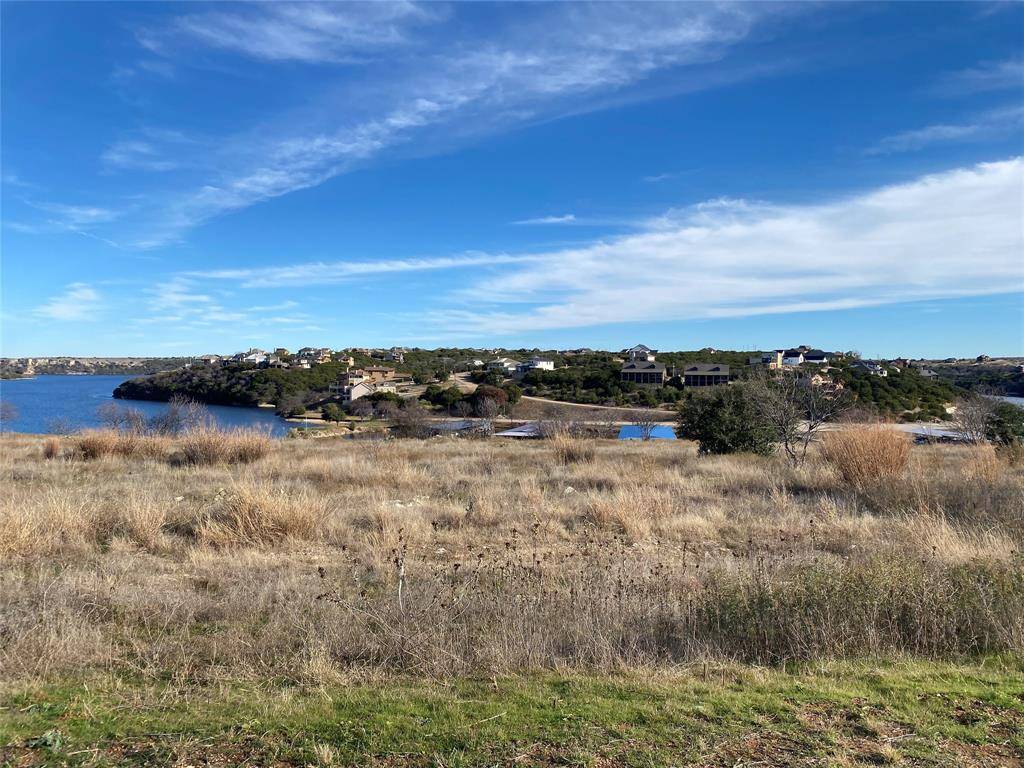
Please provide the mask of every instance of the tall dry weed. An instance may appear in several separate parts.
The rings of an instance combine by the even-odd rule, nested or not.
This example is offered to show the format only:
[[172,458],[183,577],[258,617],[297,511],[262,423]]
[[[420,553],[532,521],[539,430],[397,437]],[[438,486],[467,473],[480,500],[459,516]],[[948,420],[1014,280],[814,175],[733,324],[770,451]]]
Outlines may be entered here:
[[821,455],[825,462],[836,470],[847,483],[860,489],[873,481],[899,478],[906,469],[912,445],[908,435],[883,425],[844,429],[824,434]]
[[294,492],[263,482],[251,482],[236,485],[215,502],[201,517],[195,530],[196,538],[203,543],[223,548],[232,547],[272,545],[288,538],[311,540],[322,537],[329,509],[322,496],[304,492]]
[[564,465],[583,463],[590,463],[595,459],[596,451],[593,441],[563,432],[558,432],[550,440],[554,454],[558,462]]
[[184,458],[187,464],[202,465],[224,463],[230,464],[235,463],[248,464],[256,461],[268,453],[271,446],[270,437],[266,431],[252,428],[246,429],[224,430],[209,426],[200,426],[185,433],[180,442]]

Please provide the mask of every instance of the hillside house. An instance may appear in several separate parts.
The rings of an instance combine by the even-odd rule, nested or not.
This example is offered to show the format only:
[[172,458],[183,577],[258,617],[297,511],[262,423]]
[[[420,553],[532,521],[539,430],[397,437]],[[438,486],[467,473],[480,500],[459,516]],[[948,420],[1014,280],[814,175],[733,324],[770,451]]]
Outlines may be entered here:
[[656,350],[651,349],[644,344],[638,344],[631,348],[622,351],[622,353],[629,361],[646,361],[651,362],[655,361]]
[[701,387],[728,384],[730,380],[730,371],[728,365],[708,363],[695,363],[684,368],[683,373],[684,387]]
[[653,360],[643,359],[636,359],[625,362],[620,371],[620,381],[647,386],[663,386],[667,378],[666,366]]
[[872,375],[883,377],[888,377],[888,371],[886,367],[874,361],[862,361],[864,360],[853,363],[853,368],[866,372]]
[[748,359],[749,365],[763,366],[770,370],[776,370],[782,367],[785,350],[778,349],[771,351],[762,353],[758,356],[753,356]]
[[521,377],[532,370],[540,370],[553,371],[555,366],[553,361],[537,357],[533,357],[528,361],[517,366],[516,375]]
[[489,362],[486,367],[490,371],[497,371],[506,375],[511,376],[515,374],[521,364],[520,362],[506,357],[501,357]]
[[394,381],[397,377],[397,373],[395,369],[384,366],[368,366],[362,369],[364,375],[367,380],[373,383],[378,383],[388,381]]
[[834,356],[833,354],[817,349],[812,349],[804,353],[803,358],[804,363],[808,364],[823,365],[828,366],[831,360]]
[[782,364],[785,366],[798,366],[804,362],[804,351],[798,348],[794,348],[792,349],[787,349],[783,354]]

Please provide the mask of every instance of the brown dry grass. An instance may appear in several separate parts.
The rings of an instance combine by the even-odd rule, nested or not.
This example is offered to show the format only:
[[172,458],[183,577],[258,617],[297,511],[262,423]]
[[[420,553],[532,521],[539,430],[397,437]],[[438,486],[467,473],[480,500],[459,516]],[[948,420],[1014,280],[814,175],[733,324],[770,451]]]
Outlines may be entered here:
[[59,461],[45,460],[42,437],[5,436],[0,446],[0,677],[40,678],[98,668],[162,676],[321,679],[367,669],[444,674],[569,666],[590,667],[651,666],[709,657],[775,662],[795,658],[914,653],[935,655],[1024,650],[1024,470],[981,448],[913,446],[900,475],[859,473],[854,486],[832,462],[818,458],[795,470],[781,459],[746,456],[697,458],[693,444],[587,442],[590,461],[564,461],[554,441],[521,444],[487,441],[266,441],[266,455],[251,463],[173,461],[184,440],[162,440],[160,460],[143,451],[119,453],[106,436],[87,435]]
[[883,479],[895,479],[900,477],[906,469],[910,457],[911,443],[909,435],[883,425],[847,429],[826,433],[823,438],[822,457],[850,484],[858,488]]

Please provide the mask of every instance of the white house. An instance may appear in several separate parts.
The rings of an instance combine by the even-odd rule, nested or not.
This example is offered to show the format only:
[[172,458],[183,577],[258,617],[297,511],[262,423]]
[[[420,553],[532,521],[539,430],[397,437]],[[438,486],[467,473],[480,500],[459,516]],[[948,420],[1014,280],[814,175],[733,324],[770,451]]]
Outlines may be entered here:
[[804,362],[804,355],[802,350],[798,349],[788,349],[783,353],[782,364],[785,366],[798,366]]
[[631,348],[623,350],[623,354],[627,356],[629,360],[636,361],[640,360],[647,361],[654,361],[657,350],[653,350],[643,344],[639,344]]
[[528,361],[517,366],[516,373],[518,376],[522,376],[532,370],[545,370],[550,371],[554,370],[554,361],[544,359],[537,357],[533,357]]
[[501,357],[492,361],[487,364],[487,370],[503,372],[507,375],[514,375],[521,364],[520,362],[509,358]]

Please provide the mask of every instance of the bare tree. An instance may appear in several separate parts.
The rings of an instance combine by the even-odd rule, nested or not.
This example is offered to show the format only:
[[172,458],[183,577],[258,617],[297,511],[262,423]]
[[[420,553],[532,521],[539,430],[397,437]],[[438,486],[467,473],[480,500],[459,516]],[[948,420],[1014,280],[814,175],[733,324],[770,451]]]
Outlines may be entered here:
[[646,409],[637,409],[631,413],[631,424],[638,428],[641,441],[650,441],[654,428],[659,424],[659,419],[654,411]]
[[374,409],[378,418],[385,419],[392,419],[398,410],[398,406],[392,400],[381,400],[375,404]]
[[952,418],[954,429],[961,438],[967,442],[978,443],[985,441],[987,429],[995,414],[996,400],[979,395],[973,394],[958,401]]
[[145,431],[145,419],[141,412],[132,408],[122,407],[112,401],[101,405],[95,410],[100,423],[108,428],[120,431],[140,434]]
[[454,415],[462,419],[468,418],[472,415],[474,410],[471,402],[467,400],[458,400],[453,406]]
[[175,435],[209,424],[210,420],[209,412],[201,403],[185,397],[175,396],[169,401],[167,409],[163,412],[148,419],[145,426],[147,432],[156,434]]
[[481,430],[489,434],[493,431],[493,419],[501,413],[502,404],[496,399],[488,397],[478,399],[475,408],[477,414],[481,419]]
[[758,413],[771,427],[791,463],[797,466],[804,461],[810,445],[820,430],[826,423],[836,420],[848,407],[849,399],[841,387],[831,382],[814,383],[811,379],[798,377],[788,372],[783,372],[772,378],[762,374],[751,380],[750,389]]
[[394,430],[401,437],[419,438],[426,437],[429,431],[429,412],[416,400],[410,400],[405,403],[403,407],[396,412],[393,417]]
[[570,417],[566,408],[551,404],[544,407],[541,417],[538,422],[538,427],[542,437],[549,438],[558,435],[579,435],[583,426]]
[[349,402],[348,411],[353,417],[366,418],[373,414],[373,404],[366,400],[360,399]]

